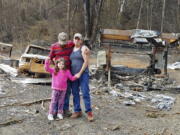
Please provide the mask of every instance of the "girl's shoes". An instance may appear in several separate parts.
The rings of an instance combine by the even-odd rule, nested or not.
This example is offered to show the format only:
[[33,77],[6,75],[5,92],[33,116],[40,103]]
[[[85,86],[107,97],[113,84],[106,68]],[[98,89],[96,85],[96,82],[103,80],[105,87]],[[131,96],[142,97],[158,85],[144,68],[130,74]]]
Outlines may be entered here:
[[63,115],[59,113],[58,112],[57,117],[58,119],[62,120],[63,119]]
[[48,120],[52,121],[53,119],[54,121],[54,118],[52,114],[48,114]]
[[[54,116],[52,114],[48,114],[48,120],[53,121],[54,120]],[[61,120],[63,119],[63,115],[59,113],[58,115],[57,113],[57,118]]]

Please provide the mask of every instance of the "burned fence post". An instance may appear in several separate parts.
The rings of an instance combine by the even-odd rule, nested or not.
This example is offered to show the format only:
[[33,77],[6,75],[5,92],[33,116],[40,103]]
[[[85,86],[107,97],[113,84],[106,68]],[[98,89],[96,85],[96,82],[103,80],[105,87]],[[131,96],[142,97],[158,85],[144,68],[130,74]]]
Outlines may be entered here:
[[111,47],[109,43],[108,47],[107,56],[107,67],[106,68],[108,72],[108,87],[112,86],[111,85]]
[[153,75],[154,73],[156,60],[155,57],[157,49],[156,47],[152,47],[152,51],[150,63],[150,69],[151,67],[149,74],[149,75]]
[[9,57],[11,57],[12,47],[10,48]]
[[167,75],[167,71],[168,57],[168,52],[169,44],[167,42],[165,45],[164,58],[165,61],[164,66],[164,75],[168,76]]

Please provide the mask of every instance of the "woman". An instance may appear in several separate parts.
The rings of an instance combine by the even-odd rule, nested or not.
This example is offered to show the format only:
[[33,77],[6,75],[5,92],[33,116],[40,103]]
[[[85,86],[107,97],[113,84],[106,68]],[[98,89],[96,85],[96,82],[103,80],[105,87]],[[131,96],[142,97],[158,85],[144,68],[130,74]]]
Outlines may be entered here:
[[74,108],[74,112],[71,117],[72,118],[77,118],[82,116],[82,113],[80,103],[80,94],[79,96],[80,89],[81,89],[85,106],[85,110],[87,114],[87,117],[88,121],[93,121],[94,118],[93,117],[91,105],[91,101],[89,91],[89,73],[88,66],[90,50],[85,46],[83,44],[83,39],[81,34],[80,33],[76,33],[73,40],[75,45],[73,49],[73,51],[70,56],[71,64],[71,70],[72,74],[76,76],[78,78],[76,81],[72,82],[72,89]]

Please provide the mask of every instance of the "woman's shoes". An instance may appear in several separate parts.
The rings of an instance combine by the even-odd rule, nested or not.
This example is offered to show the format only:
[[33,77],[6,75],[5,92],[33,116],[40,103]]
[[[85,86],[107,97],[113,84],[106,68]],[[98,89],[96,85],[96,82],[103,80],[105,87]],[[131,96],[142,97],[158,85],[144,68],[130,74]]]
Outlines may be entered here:
[[93,113],[91,112],[87,112],[87,118],[89,122],[95,121],[94,120]]
[[64,110],[64,117],[70,117],[72,114],[70,110]]
[[71,118],[75,119],[73,118],[78,118],[82,116],[82,112],[74,112],[71,116]]

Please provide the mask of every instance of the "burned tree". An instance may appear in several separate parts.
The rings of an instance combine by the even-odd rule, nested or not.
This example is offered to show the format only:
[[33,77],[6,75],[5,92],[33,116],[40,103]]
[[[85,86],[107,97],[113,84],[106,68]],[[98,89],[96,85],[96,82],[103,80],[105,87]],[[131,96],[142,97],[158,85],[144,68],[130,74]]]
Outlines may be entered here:
[[95,0],[92,5],[92,7],[90,1],[91,0],[83,0],[84,12],[84,16],[85,32],[85,40],[88,40],[90,44],[93,44],[96,37],[98,25],[99,23],[100,14],[103,2],[103,0]]

